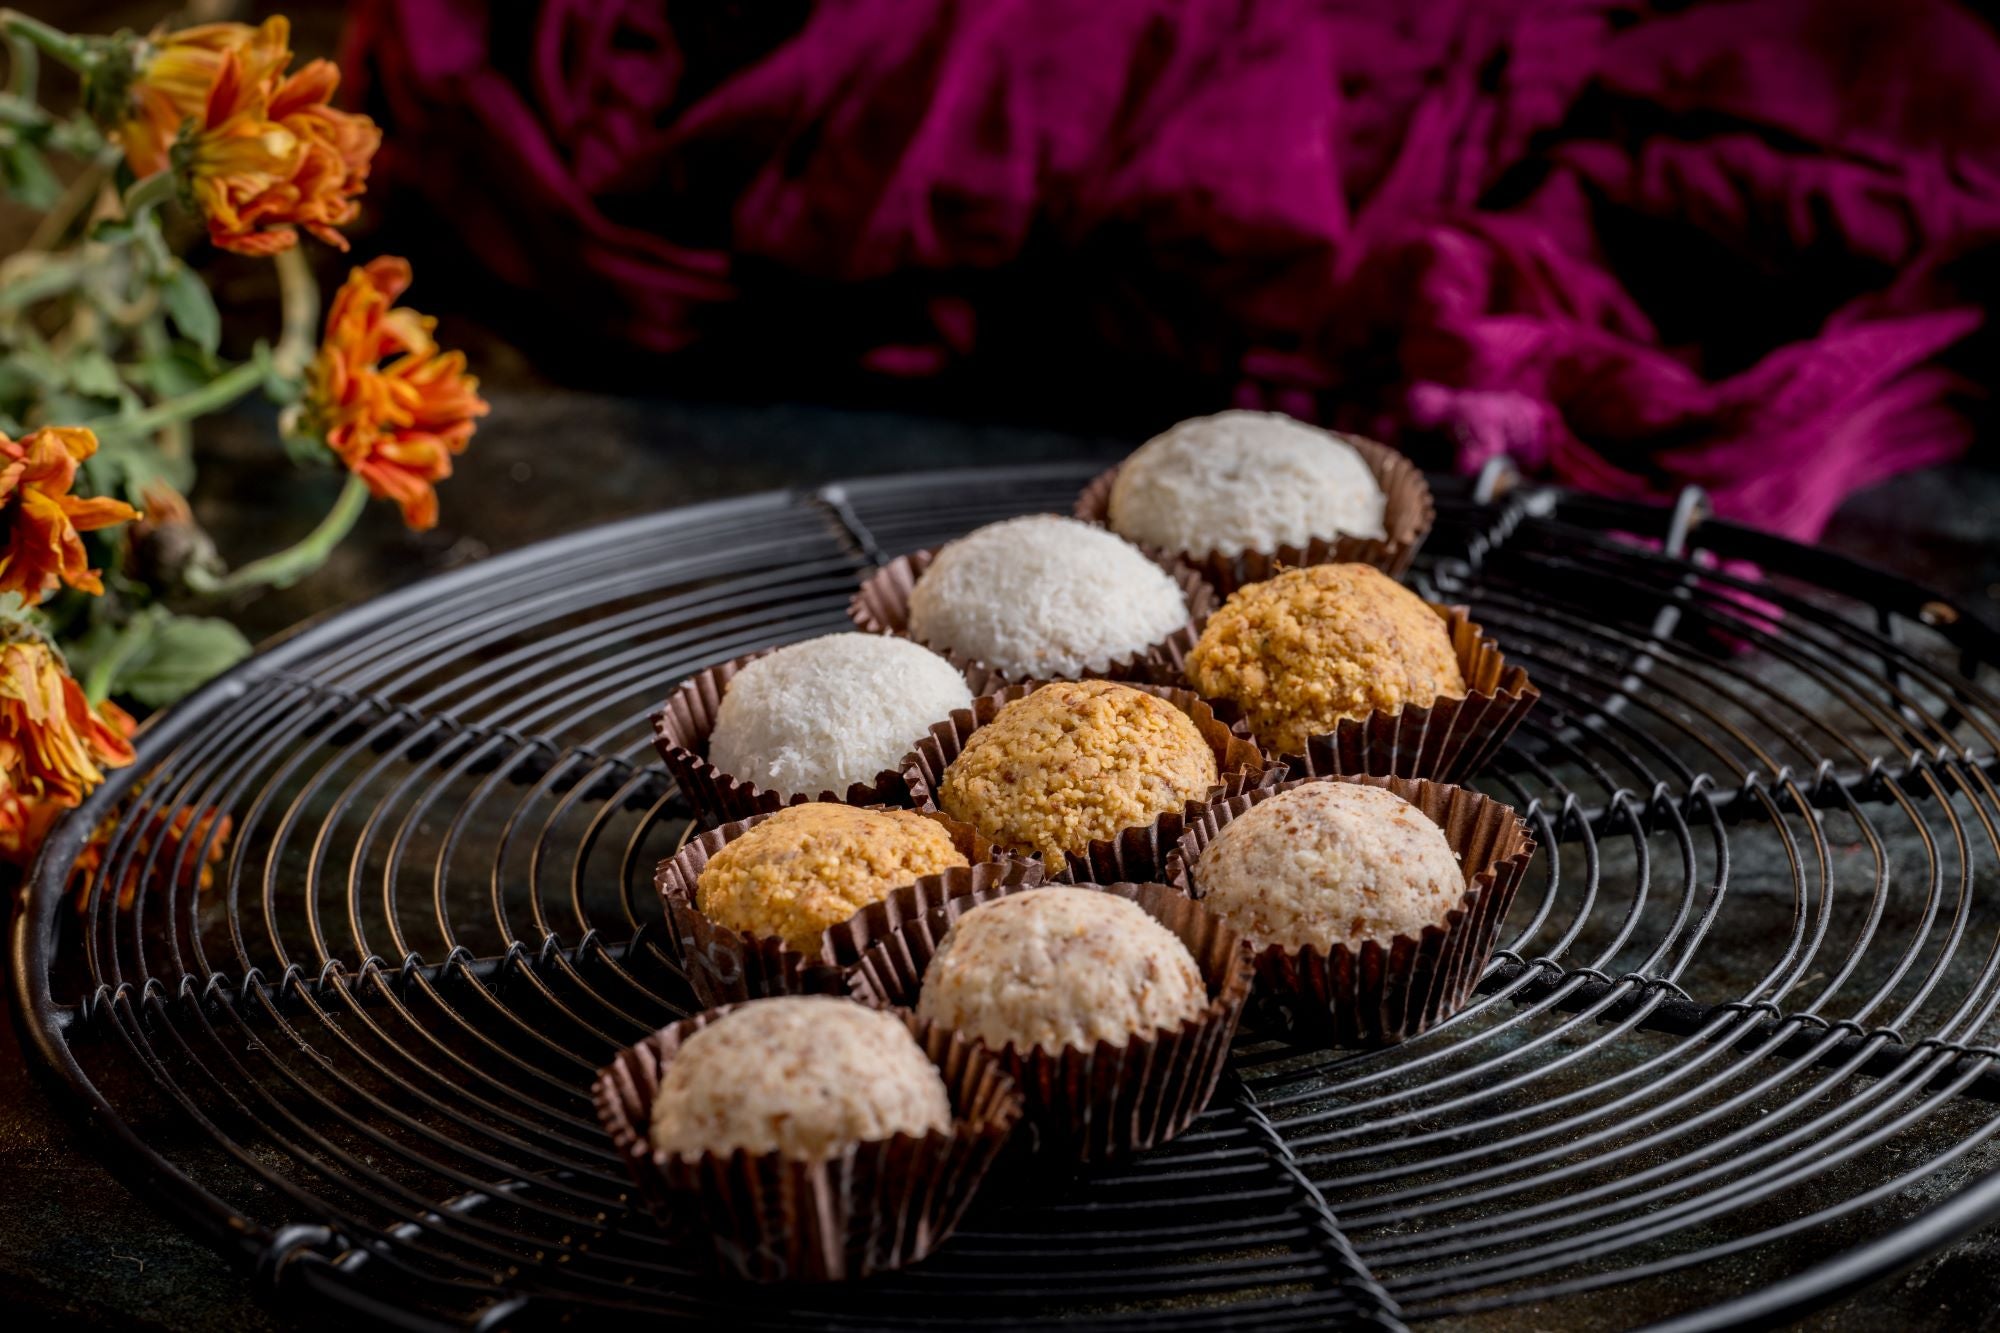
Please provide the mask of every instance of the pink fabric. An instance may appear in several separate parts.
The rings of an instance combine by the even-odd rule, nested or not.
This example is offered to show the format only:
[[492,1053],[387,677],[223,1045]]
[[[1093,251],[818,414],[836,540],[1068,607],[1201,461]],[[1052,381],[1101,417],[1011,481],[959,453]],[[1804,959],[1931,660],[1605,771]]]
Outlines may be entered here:
[[1615,495],[1662,498],[1684,480],[1710,487],[1721,513],[1811,537],[1847,490],[1960,452],[1969,440],[1952,363],[1983,319],[1961,262],[2000,227],[2000,41],[1971,13],[1924,0],[1754,0],[1687,7],[1585,0],[1384,4],[1374,0],[826,0],[779,28],[780,3],[708,8],[649,0],[549,0],[507,32],[472,0],[362,0],[349,61],[390,130],[382,171],[431,194],[484,265],[566,313],[661,354],[705,344],[751,358],[777,343],[858,377],[946,377],[974,362],[1031,377],[1040,357],[1075,354],[1074,329],[1107,359],[1397,441],[1448,440],[1467,469],[1503,451],[1532,471]]

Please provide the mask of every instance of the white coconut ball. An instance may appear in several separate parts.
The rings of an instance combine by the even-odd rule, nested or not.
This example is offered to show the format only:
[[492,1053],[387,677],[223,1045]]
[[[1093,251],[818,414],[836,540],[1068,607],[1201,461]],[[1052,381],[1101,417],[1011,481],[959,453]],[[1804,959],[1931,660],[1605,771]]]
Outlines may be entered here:
[[1181,422],[1139,448],[1121,467],[1109,498],[1108,526],[1128,539],[1166,550],[1196,553],[1274,552],[1281,546],[1302,547],[1313,538],[1384,537],[1385,497],[1360,453],[1345,438],[1277,413],[1230,411]]
[[829,793],[842,798],[852,784],[873,782],[883,771],[891,771],[931,725],[972,704],[972,696],[961,674],[941,657],[915,643],[882,635],[838,633],[790,645],[749,663],[728,682],[709,742],[709,762],[728,775],[789,797]]
[[1112,660],[1136,654],[1170,635],[1188,620],[1188,609],[1177,582],[1135,547],[1101,528],[1053,515],[1033,515],[989,525],[945,546],[911,591],[908,628],[913,637],[939,650],[952,651],[1013,676],[1072,677],[1105,669]]
[[1416,807],[1388,790],[1361,783],[1309,782],[1256,804],[1222,828],[1197,860],[1192,874],[1204,903],[1257,945],[1329,948],[1337,943],[1356,949],[1370,939],[1387,946],[1397,935],[1418,936],[1426,926],[1442,924],[1467,888],[1462,868],[1442,830]]

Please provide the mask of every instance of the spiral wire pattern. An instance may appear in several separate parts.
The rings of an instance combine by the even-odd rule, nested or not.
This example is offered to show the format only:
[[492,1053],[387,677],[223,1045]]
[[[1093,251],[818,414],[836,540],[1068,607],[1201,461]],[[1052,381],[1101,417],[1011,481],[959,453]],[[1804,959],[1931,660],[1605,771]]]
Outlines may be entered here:
[[[917,1269],[849,1287],[752,1289],[703,1276],[689,1245],[641,1216],[588,1102],[590,1077],[612,1052],[692,1007],[664,943],[650,872],[687,830],[687,814],[648,746],[645,715],[686,674],[759,647],[844,629],[847,596],[874,563],[1015,513],[1065,509],[1089,470],[1047,466],[877,480],[728,501],[593,530],[421,584],[294,635],[172,710],[43,854],[15,938],[15,975],[35,1051],[126,1176],[253,1266],[284,1300],[329,1299],[409,1328],[532,1326],[574,1316],[828,1328],[1086,1322],[1100,1328],[1399,1327],[1531,1304],[1559,1323],[1635,1309],[1693,1327],[1780,1316],[1891,1270],[2000,1211],[1986,1148],[2000,1122],[1993,1011],[2000,1002],[2000,728],[1994,632],[1952,604],[1873,569],[1702,517],[1694,494],[1673,515],[1549,492],[1439,482],[1440,520],[1412,577],[1426,596],[1466,604],[1542,687],[1543,702],[1477,787],[1521,810],[1541,846],[1477,998],[1450,1022],[1397,1049],[1363,1054],[1309,1050],[1246,1031],[1216,1103],[1181,1140],[1114,1168],[991,1189],[951,1243]],[[96,885],[139,885],[128,907],[100,887],[78,909],[71,871],[95,829]],[[1838,1236],[1840,1253],[1802,1264],[1800,1237]]]

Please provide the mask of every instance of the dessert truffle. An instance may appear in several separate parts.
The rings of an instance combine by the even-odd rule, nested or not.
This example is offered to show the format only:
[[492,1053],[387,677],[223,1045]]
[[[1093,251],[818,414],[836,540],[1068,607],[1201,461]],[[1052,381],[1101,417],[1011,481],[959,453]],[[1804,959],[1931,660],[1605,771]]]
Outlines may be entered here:
[[1052,1053],[1067,1047],[1087,1049],[1101,1041],[1117,1044],[1200,1016],[1209,1000],[1205,982],[1183,942],[1131,900],[1091,888],[1054,887],[1029,890],[975,906],[951,926],[924,975],[917,1013],[998,1049],[1011,1045],[1021,1052],[1033,1047]]
[[824,930],[917,878],[969,863],[939,822],[909,811],[866,809],[831,803],[813,802],[786,807],[722,846],[700,871],[696,884],[696,907],[714,923],[762,936],[777,936],[799,952],[815,953]]
[[1195,863],[1192,877],[1205,905],[1257,945],[1357,949],[1369,939],[1386,946],[1397,935],[1415,936],[1429,925],[1441,924],[1466,892],[1463,870],[1439,826],[1406,800],[1380,787],[1344,782],[1308,782],[1255,804],[1220,830]]
[[871,784],[884,771],[893,771],[914,740],[954,710],[969,707],[973,698],[961,674],[940,656],[910,641],[879,635],[842,632],[787,646],[747,664],[727,684],[709,741],[708,761],[724,774],[785,796],[845,795],[852,784]]
[[748,1002],[690,1035],[664,1070],[652,1108],[650,1141],[657,1152],[687,1156],[743,1150],[816,1161],[832,1156],[854,1143],[951,1129],[952,1107],[940,1072],[898,1017],[832,996],[776,997]]
[[936,799],[943,810],[1008,849],[1059,858],[1068,853],[1083,855],[1093,840],[1107,839],[1203,798],[1220,779],[1215,753],[1186,713],[1151,693],[1110,681],[1051,683],[1001,707],[989,723],[974,732],[944,774]]
[[1277,413],[1232,411],[1183,421],[1145,444],[1122,464],[1108,500],[1108,526],[1127,539],[1166,550],[1196,553],[1273,552],[1282,546],[1303,547],[1314,538],[1331,539],[1342,534],[1370,538],[1384,537],[1385,496],[1361,454],[1344,438]]
[[1017,677],[1065,677],[1105,669],[1113,660],[1139,654],[1178,630],[1190,616],[1176,580],[1132,545],[1109,532],[1071,519],[1049,515],[1034,515],[989,525],[943,547],[911,590],[907,630],[915,640]]
[[1292,570],[1236,591],[1210,620],[1186,662],[1186,678],[1198,693],[1238,705],[1256,737],[1282,753],[1302,753],[1310,737],[1333,731],[1340,719],[1431,705],[1440,697],[1462,697],[1466,688],[1445,622],[1422,600],[1373,567],[1359,564],[1330,564]]

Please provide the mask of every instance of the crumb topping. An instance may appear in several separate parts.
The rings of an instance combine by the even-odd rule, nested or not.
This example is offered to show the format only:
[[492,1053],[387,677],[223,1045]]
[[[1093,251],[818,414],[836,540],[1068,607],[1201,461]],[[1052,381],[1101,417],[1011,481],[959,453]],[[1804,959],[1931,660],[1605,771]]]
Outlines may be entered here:
[[1441,697],[1461,697],[1466,689],[1445,623],[1424,601],[1369,565],[1331,564],[1286,571],[1273,579],[1241,588],[1210,620],[1186,664],[1187,680],[1201,695],[1235,702],[1260,740],[1285,753],[1302,753],[1310,736],[1331,732],[1341,719],[1430,705]]
[[1106,839],[1203,798],[1220,779],[1214,752],[1185,713],[1159,697],[1121,684],[1095,680],[1049,684],[1002,707],[989,723],[974,733],[946,772],[938,796],[941,808],[1005,847],[1054,857],[1085,852],[1092,840]]
[[926,972],[917,1013],[975,1038],[992,1048],[1086,1049],[1103,1040],[1120,1045],[1132,1036],[1174,1026],[1199,1016],[1209,1000],[1205,981],[1181,939],[1131,901],[1089,886],[1038,888],[980,904],[953,924]]
[[751,1001],[689,1036],[664,1071],[652,1110],[650,1141],[657,1151],[672,1154],[727,1153],[738,1149],[810,1160],[824,1160],[854,1143],[951,1130],[952,1108],[942,1076],[905,1025],[893,1015],[830,996],[793,996]]
[[1248,809],[1220,830],[1192,868],[1204,905],[1221,915],[1254,944],[1291,948],[1344,946],[1357,949],[1370,939],[1386,946],[1398,935],[1416,937],[1428,926],[1442,924],[1466,892],[1463,870],[1442,830],[1415,806],[1390,791],[1364,784],[1317,780],[1283,792]]
[[968,864],[941,823],[910,811],[875,810],[818,802],[789,806],[727,844],[712,857],[697,878],[696,905],[707,917],[728,928],[782,938],[791,948],[810,953],[818,950],[822,932],[916,878]]

